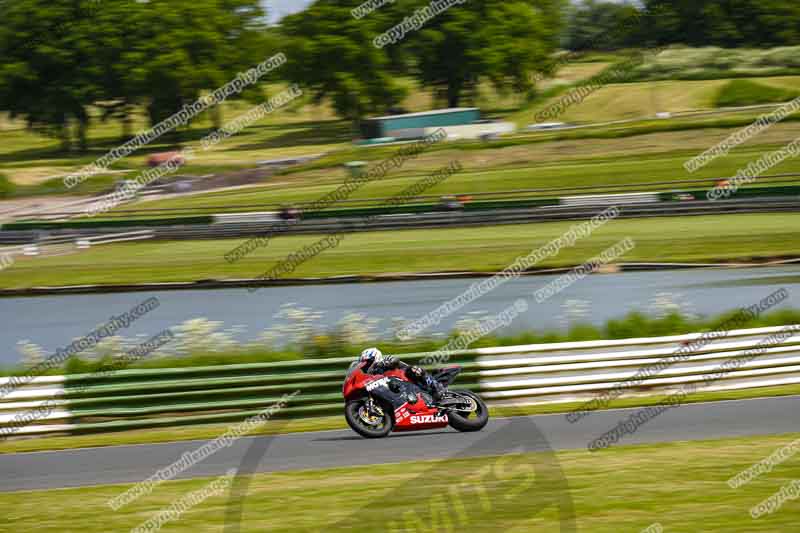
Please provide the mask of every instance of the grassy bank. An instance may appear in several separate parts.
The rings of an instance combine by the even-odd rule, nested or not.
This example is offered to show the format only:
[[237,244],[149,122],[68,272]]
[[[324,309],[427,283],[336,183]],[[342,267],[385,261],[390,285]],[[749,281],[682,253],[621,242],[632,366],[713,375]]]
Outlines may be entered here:
[[[0,273],[0,288],[93,284],[115,284],[257,277],[294,252],[319,240],[320,236],[292,236],[273,239],[268,246],[233,264],[224,261],[224,254],[241,244],[243,240],[120,243],[55,257],[19,257],[14,265]],[[474,271],[492,272],[503,269],[517,257],[530,252],[564,233],[572,223],[551,223],[452,229],[411,230],[379,233],[348,234],[335,249],[328,250],[300,266],[291,277],[320,277],[350,275],[368,275],[403,272]],[[635,240],[637,247],[623,257],[621,261],[689,262],[730,261],[756,258],[800,255],[800,214],[761,214],[635,219],[613,221],[594,232],[592,236],[542,262],[538,267],[558,267],[578,265],[628,236]]]
[[[781,436],[758,437],[619,447],[595,455],[585,451],[557,452],[554,457],[537,454],[507,456],[501,461],[488,457],[316,470],[253,475],[243,501],[241,531],[328,531],[335,527],[358,527],[359,532],[386,531],[391,520],[402,520],[410,510],[430,526],[435,519],[443,529],[446,521],[470,531],[509,530],[532,532],[559,530],[559,515],[553,506],[534,512],[544,498],[562,495],[572,502],[577,530],[604,533],[639,531],[657,522],[667,531],[729,531],[733,532],[790,531],[796,522],[795,502],[788,501],[780,511],[756,520],[749,518],[749,509],[775,493],[784,484],[800,476],[800,465],[790,460],[735,491],[725,481],[800,436],[791,434]],[[105,503],[128,488],[122,485],[45,491],[0,494],[7,523],[20,531],[106,533],[111,523],[117,532],[135,527],[186,494],[207,486],[210,479],[167,482],[148,495],[110,515]],[[228,493],[204,501],[167,526],[168,531],[217,532],[224,523]],[[365,512],[366,495],[380,499],[381,513]],[[420,482],[431,496],[438,495],[438,508],[419,498]],[[457,515],[452,488],[457,487],[466,507]],[[525,470],[511,468],[504,477],[499,466],[517,465]],[[563,472],[562,479],[550,465],[557,463]],[[533,479],[520,475],[535,472]]]
[[716,99],[717,106],[722,107],[728,107],[758,105],[773,103],[787,102],[796,98],[800,95],[796,90],[792,90],[781,87],[768,86],[749,80],[734,80],[725,85],[719,92]]
[[[596,90],[582,102],[567,109],[557,120],[567,122],[598,122],[654,116],[660,112],[678,113],[723,107],[734,107],[747,104],[743,101],[729,100],[719,100],[718,95],[732,81],[730,76],[725,76],[718,79],[696,81],[668,79],[664,80],[632,81],[628,83],[613,83]],[[799,77],[795,75],[758,78],[742,78],[763,87],[767,92],[780,91],[784,92],[784,98],[759,99],[753,103],[783,102],[791,99],[793,92],[790,88],[797,87]],[[544,109],[549,104],[558,100],[562,96],[557,96],[545,103],[534,104],[533,109]],[[535,122],[532,115],[527,123]]]

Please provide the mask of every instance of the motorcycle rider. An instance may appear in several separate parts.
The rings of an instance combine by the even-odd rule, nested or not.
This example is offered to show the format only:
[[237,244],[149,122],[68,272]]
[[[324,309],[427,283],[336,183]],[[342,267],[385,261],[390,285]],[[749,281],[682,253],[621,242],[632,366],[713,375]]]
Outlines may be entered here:
[[433,399],[434,403],[440,402],[444,395],[446,388],[421,367],[409,365],[392,356],[384,356],[380,350],[376,348],[367,348],[361,354],[360,361],[367,364],[363,367],[363,371],[368,374],[382,374],[390,370],[399,368],[404,371],[408,378],[426,391],[430,393]]

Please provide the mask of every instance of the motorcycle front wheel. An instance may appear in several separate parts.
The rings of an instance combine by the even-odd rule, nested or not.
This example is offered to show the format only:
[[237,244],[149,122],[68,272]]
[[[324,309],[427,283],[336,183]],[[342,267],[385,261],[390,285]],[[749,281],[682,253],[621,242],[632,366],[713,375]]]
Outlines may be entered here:
[[370,406],[368,398],[348,401],[345,406],[345,417],[348,424],[353,430],[362,436],[368,438],[381,438],[387,436],[393,429],[394,422],[389,412],[376,403],[374,403]]

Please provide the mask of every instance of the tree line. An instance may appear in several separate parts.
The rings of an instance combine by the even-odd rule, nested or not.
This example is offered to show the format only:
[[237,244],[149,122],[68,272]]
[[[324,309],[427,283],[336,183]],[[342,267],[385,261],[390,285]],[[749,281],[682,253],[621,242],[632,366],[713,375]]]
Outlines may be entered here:
[[[279,26],[269,26],[260,0],[0,0],[0,110],[24,119],[32,130],[61,139],[63,149],[86,150],[88,125],[94,120],[118,120],[123,124],[124,137],[131,137],[133,111],[144,109],[152,126],[273,54],[284,51],[290,61],[263,81],[298,83],[316,101],[329,100],[339,115],[355,122],[368,114],[392,112],[402,101],[407,91],[397,79],[408,76],[434,91],[444,104],[456,105],[471,95],[481,80],[489,80],[502,90],[531,91],[530,73],[547,69],[558,42],[564,0],[486,0],[482,2],[457,2],[394,45],[376,48],[374,38],[430,3],[424,0],[398,0],[358,20],[350,12],[362,2],[355,0],[318,0],[307,11],[285,18]],[[254,86],[237,97],[263,100],[262,89]],[[208,111],[215,124],[221,122],[218,106]]]
[[[608,36],[601,40],[604,49],[610,50],[622,48],[680,44],[692,46],[716,46],[728,48],[748,47],[761,48],[780,46],[794,46],[800,44],[800,3],[782,0],[642,0],[642,7],[596,0],[587,0],[570,8],[562,45],[572,50],[594,49],[599,36]],[[641,23],[633,26],[625,24],[641,14]]]

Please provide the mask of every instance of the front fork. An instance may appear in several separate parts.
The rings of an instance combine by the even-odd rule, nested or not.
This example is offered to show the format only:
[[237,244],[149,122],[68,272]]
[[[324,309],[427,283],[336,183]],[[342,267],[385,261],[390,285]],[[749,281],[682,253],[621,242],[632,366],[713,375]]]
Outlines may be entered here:
[[372,416],[383,416],[384,413],[382,408],[375,402],[371,395],[368,395],[366,405],[367,413]]

